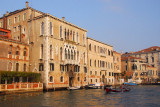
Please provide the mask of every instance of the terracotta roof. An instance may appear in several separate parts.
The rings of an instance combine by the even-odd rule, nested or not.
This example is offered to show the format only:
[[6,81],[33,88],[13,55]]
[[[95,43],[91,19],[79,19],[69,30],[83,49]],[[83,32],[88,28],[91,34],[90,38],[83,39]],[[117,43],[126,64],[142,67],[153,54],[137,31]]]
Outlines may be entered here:
[[126,56],[122,56],[121,59],[122,60],[135,59],[137,59],[144,60],[144,59],[131,56],[125,57]]
[[115,51],[113,51],[113,55],[114,53],[117,54],[121,54]]
[[160,52],[160,47],[156,46],[153,46],[139,51],[133,53],[143,53],[148,52],[155,51],[159,50]]

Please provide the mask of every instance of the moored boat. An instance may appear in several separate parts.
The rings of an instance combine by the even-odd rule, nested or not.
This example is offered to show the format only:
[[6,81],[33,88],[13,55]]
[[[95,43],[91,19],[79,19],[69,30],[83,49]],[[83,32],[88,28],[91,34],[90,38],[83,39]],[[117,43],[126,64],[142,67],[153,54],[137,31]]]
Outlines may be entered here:
[[76,86],[72,87],[69,87],[68,90],[76,90],[80,89],[80,86]]

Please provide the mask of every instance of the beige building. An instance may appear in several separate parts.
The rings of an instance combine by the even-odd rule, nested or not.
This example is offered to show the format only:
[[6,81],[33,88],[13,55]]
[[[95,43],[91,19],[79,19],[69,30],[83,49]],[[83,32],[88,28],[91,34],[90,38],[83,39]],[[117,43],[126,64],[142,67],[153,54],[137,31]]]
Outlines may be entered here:
[[28,2],[26,2],[26,8],[14,11],[15,12],[8,12],[1,18],[0,19],[1,27],[12,30],[11,31],[11,33],[12,37],[10,38],[29,44],[29,50],[30,54],[29,61],[29,70],[32,72],[40,72],[42,75],[42,80],[44,84],[45,88],[70,87],[68,86],[83,86],[87,84],[87,61],[86,34],[87,30],[84,29],[77,26],[66,21],[64,17],[61,19],[58,18],[49,14],[44,13],[34,9],[30,7],[29,6]]
[[108,84],[114,84],[113,67],[113,48],[112,46],[98,41],[91,38],[87,38],[87,47],[88,57],[87,55],[88,59],[88,83],[91,84],[101,83]]
[[160,47],[156,46],[152,46],[154,47],[150,47],[136,52],[132,52],[123,54],[122,56],[131,56],[139,58],[145,59],[145,61],[149,66],[156,67],[157,71],[158,69],[159,76],[160,74]]
[[114,76],[115,80],[114,78],[115,82],[114,80],[115,84],[121,84],[122,83],[121,78],[121,54],[115,51],[113,51],[113,60],[114,72]]

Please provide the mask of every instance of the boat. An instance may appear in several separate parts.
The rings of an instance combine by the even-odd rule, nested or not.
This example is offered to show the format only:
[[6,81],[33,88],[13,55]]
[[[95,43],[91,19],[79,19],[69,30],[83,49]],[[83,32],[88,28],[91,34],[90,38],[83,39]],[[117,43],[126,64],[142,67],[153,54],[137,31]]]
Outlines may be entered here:
[[131,89],[125,86],[120,86],[120,88],[118,88],[106,87],[105,91],[107,92],[105,93],[116,92],[129,92]]
[[134,82],[132,82],[126,83],[128,82],[124,82],[125,85],[127,85],[133,86],[138,85]]
[[76,90],[80,89],[80,86],[76,86],[72,87],[69,87],[68,90]]
[[90,84],[85,86],[86,89],[99,89],[103,87],[99,84],[97,83],[95,84]]

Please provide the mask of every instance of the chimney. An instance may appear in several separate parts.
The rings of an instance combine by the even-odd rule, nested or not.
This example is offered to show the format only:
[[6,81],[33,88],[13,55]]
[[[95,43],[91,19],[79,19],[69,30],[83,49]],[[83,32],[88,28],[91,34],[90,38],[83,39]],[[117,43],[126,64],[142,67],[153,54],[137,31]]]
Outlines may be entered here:
[[26,1],[26,8],[30,7],[29,6],[28,3],[30,2]]
[[62,17],[62,20],[65,20],[65,17]]

